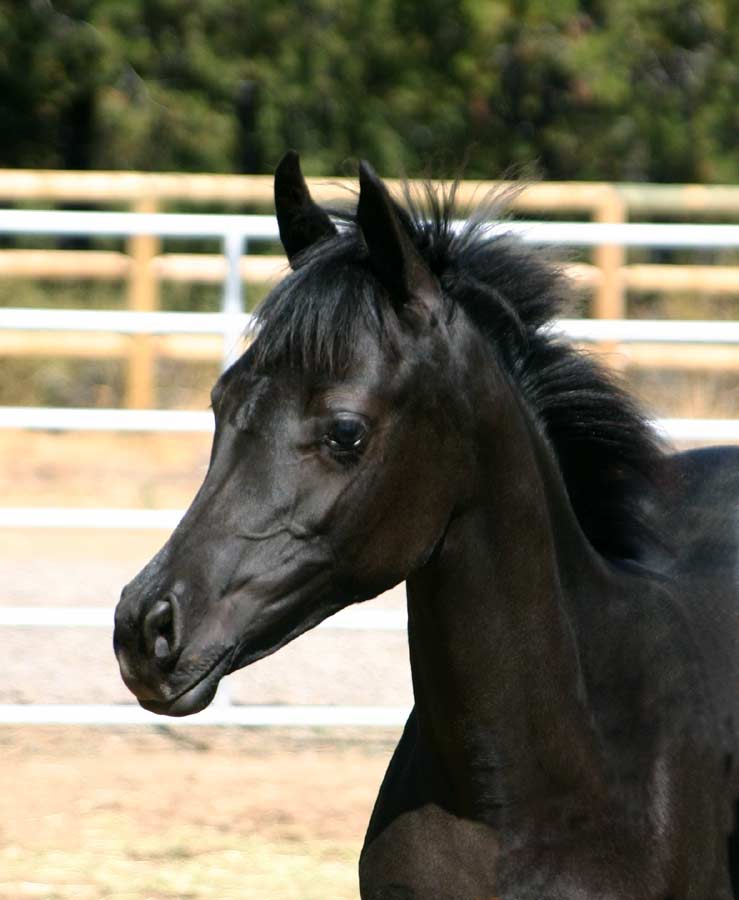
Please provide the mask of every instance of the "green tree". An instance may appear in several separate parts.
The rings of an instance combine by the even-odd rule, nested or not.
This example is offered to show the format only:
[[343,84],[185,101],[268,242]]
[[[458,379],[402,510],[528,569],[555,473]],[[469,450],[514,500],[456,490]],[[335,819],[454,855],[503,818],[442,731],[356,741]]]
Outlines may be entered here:
[[268,172],[289,145],[300,149],[309,173],[342,174],[348,161],[367,156],[383,174],[456,174],[463,159],[468,177],[494,177],[511,168],[532,165],[547,178],[736,181],[739,125],[739,17],[732,13],[733,0],[565,0],[374,0],[294,0],[28,0],[24,3],[0,0],[0,165]]
[[25,3],[0,0],[0,159],[3,165],[17,167],[45,167],[86,168],[93,164],[96,149],[94,131],[97,99],[104,67],[104,48],[98,34],[84,19],[93,4],[86,2],[69,4],[69,13],[63,13],[54,8],[48,0],[29,0]]

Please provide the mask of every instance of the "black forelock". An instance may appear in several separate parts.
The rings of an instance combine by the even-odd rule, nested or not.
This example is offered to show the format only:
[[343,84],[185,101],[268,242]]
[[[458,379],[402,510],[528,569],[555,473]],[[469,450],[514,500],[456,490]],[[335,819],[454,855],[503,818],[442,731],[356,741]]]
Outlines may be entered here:
[[[427,266],[437,276],[451,316],[460,308],[492,344],[504,369],[508,372],[553,449],[575,512],[593,546],[608,557],[638,558],[653,535],[641,501],[653,489],[662,453],[655,434],[639,409],[613,376],[591,357],[553,334],[549,325],[570,298],[571,288],[563,274],[544,254],[508,234],[490,230],[489,222],[502,219],[503,205],[499,197],[484,203],[460,226],[457,220],[453,189],[445,192],[429,185],[417,195],[406,190],[405,203],[397,206],[398,215]],[[307,250],[293,271],[268,295],[257,315],[257,329],[252,351],[255,367],[262,369],[285,363],[311,372],[340,375],[350,363],[361,334],[368,330],[381,340],[392,340],[394,316],[388,295],[370,268],[366,249],[353,214],[338,212],[339,234]]]
[[254,367],[263,371],[284,364],[312,373],[333,376],[343,375],[350,363],[361,334],[368,330],[380,339],[384,332],[386,306],[383,302],[383,291],[371,272],[362,243],[352,219],[346,214],[343,228],[336,236],[304,251],[295,270],[286,276],[264,300],[255,316],[255,340],[252,346]]

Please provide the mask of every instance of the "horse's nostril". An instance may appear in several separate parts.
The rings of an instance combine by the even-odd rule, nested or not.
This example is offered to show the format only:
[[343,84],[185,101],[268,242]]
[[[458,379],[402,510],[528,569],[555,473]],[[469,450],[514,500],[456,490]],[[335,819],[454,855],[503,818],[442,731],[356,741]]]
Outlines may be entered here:
[[171,661],[179,651],[177,598],[170,593],[166,597],[155,602],[144,618],[143,627],[145,643],[148,651],[159,663],[166,663]]
[[170,644],[169,640],[162,635],[159,635],[154,642],[154,654],[156,658],[161,660],[167,658],[171,655]]

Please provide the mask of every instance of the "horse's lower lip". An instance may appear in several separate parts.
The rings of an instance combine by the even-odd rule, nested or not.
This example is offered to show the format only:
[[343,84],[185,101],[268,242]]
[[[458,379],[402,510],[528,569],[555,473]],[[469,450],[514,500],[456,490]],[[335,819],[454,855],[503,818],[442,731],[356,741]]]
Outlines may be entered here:
[[190,715],[199,712],[207,707],[215,695],[219,683],[228,668],[229,654],[225,654],[213,668],[209,671],[198,681],[171,701],[139,700],[140,705],[145,709],[156,714],[178,717]]

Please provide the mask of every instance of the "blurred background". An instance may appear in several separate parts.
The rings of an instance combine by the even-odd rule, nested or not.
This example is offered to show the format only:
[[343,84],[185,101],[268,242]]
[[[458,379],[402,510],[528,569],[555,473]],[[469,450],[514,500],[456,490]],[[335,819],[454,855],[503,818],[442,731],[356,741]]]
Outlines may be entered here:
[[269,173],[287,146],[299,148],[309,174],[340,175],[348,161],[364,155],[384,175],[457,175],[463,162],[468,178],[498,177],[512,166],[535,166],[542,178],[671,182],[730,182],[736,179],[738,20],[730,0],[563,0],[555,5],[541,0],[429,0],[419,3],[306,0],[290,3],[267,0],[54,0],[2,1],[1,8],[2,163],[16,168],[135,169],[163,171]]
[[[156,551],[203,478],[210,445],[209,389],[236,350],[243,318],[287,269],[273,221],[271,172],[286,148],[297,148],[317,199],[351,201],[357,159],[367,158],[386,179],[460,178],[461,215],[503,179],[530,183],[511,203],[516,218],[556,223],[562,246],[548,251],[573,277],[569,331],[617,370],[677,447],[739,440],[739,236],[707,226],[739,226],[739,16],[732,0],[561,0],[427,0],[420,2],[333,0],[0,0],[0,614],[4,675],[0,689],[0,898],[266,898],[304,900],[357,898],[356,861],[371,807],[411,695],[403,621],[403,586],[336,628],[318,630],[227,681],[208,726],[148,720],[134,707],[119,678],[111,647],[111,611],[120,589]],[[570,225],[632,222],[688,225],[684,246],[657,239],[626,246],[614,235],[584,242],[570,238]]]

